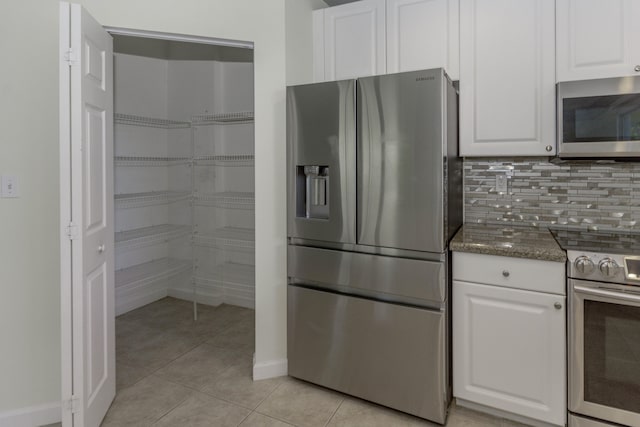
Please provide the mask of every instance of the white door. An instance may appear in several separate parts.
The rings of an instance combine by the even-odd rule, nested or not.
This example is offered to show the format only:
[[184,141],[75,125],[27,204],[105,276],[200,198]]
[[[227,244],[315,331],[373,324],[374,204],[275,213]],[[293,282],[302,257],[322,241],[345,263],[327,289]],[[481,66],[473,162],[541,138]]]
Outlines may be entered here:
[[112,37],[80,5],[61,3],[61,65],[60,69],[61,145],[61,216],[63,228],[62,243],[62,267],[63,421],[65,426],[92,427],[100,424],[115,395],[115,351],[113,193],[113,93]]
[[566,414],[566,385],[565,296],[463,282],[453,281],[453,392],[455,397],[515,414],[561,426],[565,424]]
[[640,24],[640,2],[636,0],[556,0],[557,51],[557,80],[562,81],[640,75]]
[[460,0],[460,156],[505,156],[554,155],[556,146],[555,82],[555,0]]
[[324,17],[324,80],[338,80],[373,75],[384,74],[386,66],[385,13],[385,0],[365,0],[334,7],[323,9]]
[[399,72],[443,67],[452,80],[459,80],[459,0],[387,0],[386,24],[387,50],[387,73],[395,73]]

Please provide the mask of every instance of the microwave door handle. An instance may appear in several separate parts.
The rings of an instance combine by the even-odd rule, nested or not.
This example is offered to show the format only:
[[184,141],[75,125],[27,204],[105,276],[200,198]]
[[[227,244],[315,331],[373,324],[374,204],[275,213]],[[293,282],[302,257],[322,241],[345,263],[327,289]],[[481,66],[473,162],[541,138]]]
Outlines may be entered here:
[[623,301],[629,303],[628,305],[640,306],[640,294],[636,294],[628,292],[618,292],[600,288],[595,288],[582,286],[578,285],[574,285],[573,288],[575,292],[577,292],[588,295],[608,298]]

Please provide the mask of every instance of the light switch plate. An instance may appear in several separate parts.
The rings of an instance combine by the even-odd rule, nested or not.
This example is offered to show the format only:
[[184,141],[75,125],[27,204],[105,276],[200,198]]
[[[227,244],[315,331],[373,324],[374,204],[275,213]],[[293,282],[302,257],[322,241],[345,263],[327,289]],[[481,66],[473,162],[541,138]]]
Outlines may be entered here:
[[12,175],[2,175],[1,180],[1,189],[0,196],[4,198],[15,198],[19,197],[18,180],[16,176]]
[[496,191],[500,193],[507,193],[508,191],[508,178],[507,174],[497,174],[496,177]]

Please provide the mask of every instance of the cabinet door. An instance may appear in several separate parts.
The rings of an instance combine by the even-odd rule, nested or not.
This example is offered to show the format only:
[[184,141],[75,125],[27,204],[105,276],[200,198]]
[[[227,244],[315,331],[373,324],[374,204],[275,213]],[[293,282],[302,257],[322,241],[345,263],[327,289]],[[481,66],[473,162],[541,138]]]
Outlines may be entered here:
[[453,376],[454,396],[468,401],[557,425],[564,425],[566,416],[565,317],[565,297],[556,295],[454,281],[453,286]]
[[364,0],[344,5],[324,9],[324,54],[325,80],[339,80],[385,73],[385,0]]
[[387,72],[391,73],[434,68],[444,68],[452,80],[459,80],[459,0],[387,0]]
[[553,155],[555,151],[555,45],[554,28],[555,0],[460,0],[460,155],[465,156],[490,156]]
[[556,6],[557,44],[557,80],[562,81],[640,75],[639,71],[634,68],[640,64],[640,24],[640,3],[636,0],[557,0]]

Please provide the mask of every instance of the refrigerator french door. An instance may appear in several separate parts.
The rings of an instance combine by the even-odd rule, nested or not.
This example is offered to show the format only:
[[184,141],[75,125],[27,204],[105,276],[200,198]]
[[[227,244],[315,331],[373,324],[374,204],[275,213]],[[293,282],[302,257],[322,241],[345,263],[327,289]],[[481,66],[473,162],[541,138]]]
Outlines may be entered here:
[[290,375],[444,424],[450,394],[449,367],[449,273],[448,240],[461,223],[461,170],[457,152],[457,93],[442,68],[414,72],[289,87],[287,91],[288,249],[288,358]]

